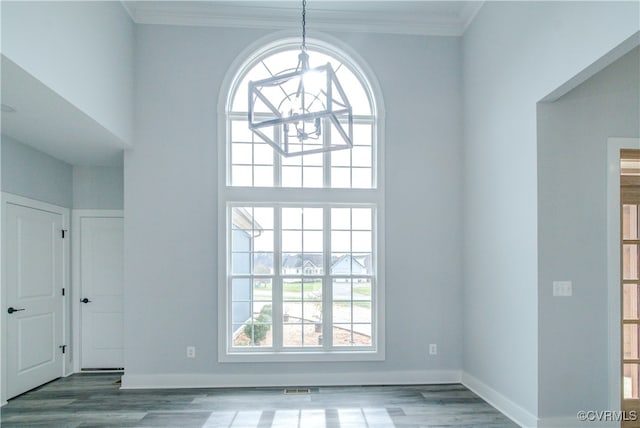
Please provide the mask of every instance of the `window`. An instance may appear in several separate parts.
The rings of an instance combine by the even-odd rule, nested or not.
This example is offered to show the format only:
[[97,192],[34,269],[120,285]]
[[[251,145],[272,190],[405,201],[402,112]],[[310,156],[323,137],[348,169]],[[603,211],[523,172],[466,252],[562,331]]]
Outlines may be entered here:
[[[354,148],[288,158],[282,157],[248,128],[248,82],[276,74],[296,65],[299,51],[299,40],[267,48],[248,61],[232,83],[225,116],[227,136],[222,153],[224,177],[219,188],[219,202],[223,215],[220,222],[221,236],[227,236],[221,251],[220,322],[226,329],[220,340],[220,360],[225,361],[270,361],[384,359],[384,323],[382,259],[382,190],[379,178],[378,152],[379,148],[376,107],[369,84],[354,64],[318,43],[307,43],[311,67],[330,62],[344,87],[354,112]],[[276,129],[268,136],[278,141],[280,130]],[[331,139],[331,131],[320,138]]]

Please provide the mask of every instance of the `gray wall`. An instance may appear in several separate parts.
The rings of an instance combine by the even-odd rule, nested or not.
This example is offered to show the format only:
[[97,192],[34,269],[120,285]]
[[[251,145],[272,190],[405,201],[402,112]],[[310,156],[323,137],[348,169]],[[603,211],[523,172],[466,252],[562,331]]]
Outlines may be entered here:
[[[538,187],[539,245],[538,249],[539,271],[539,415],[544,416],[559,416],[586,408],[591,409],[607,408],[608,395],[607,288],[607,230],[606,226],[607,144],[607,137],[640,137],[640,51],[636,49],[555,102],[540,104],[538,110]],[[553,280],[572,280],[574,295],[570,298],[552,297]]]
[[[217,209],[217,143],[217,105],[221,83],[232,62],[250,44],[267,32],[252,30],[140,25],[136,30],[136,103],[135,150],[125,152],[125,317],[126,377],[137,374],[174,373],[242,374],[249,370],[246,364],[217,363],[217,279],[218,214]],[[460,39],[452,38],[382,35],[340,34],[339,38],[361,56],[376,74],[384,95],[386,113],[386,262],[386,361],[363,363],[251,364],[251,375],[287,373],[332,374],[357,371],[383,376],[385,372],[448,369],[458,370],[461,366],[461,182],[459,170],[461,148],[461,84]],[[185,345],[197,345],[198,359],[186,360]],[[439,356],[428,358],[427,343],[439,343]]]
[[73,166],[73,209],[123,209],[124,205],[124,183],[123,168],[113,167],[79,166]]
[[2,191],[57,205],[68,208],[79,209],[123,209],[123,169],[119,168],[88,166],[72,166],[49,155],[20,142],[8,136],[2,135]]
[[68,208],[72,208],[72,166],[2,134],[1,148],[2,154],[2,168],[1,185],[3,191]]
[[3,1],[0,6],[2,10],[2,53],[27,72],[57,93],[126,143],[131,143],[133,115],[133,22],[120,2],[106,1],[87,2],[47,1]]
[[[537,423],[538,401],[547,388],[539,390],[538,341],[538,288],[549,285],[538,280],[538,227],[545,231],[547,225],[538,221],[536,103],[585,69],[639,30],[639,4],[635,2],[486,2],[465,34],[463,40],[464,86],[464,257],[464,361],[465,379],[475,381],[476,386],[528,426]],[[559,398],[557,406],[564,407],[564,416],[576,418],[571,406],[572,398],[566,394]],[[598,401],[604,392],[590,390],[579,393],[590,394],[591,402]],[[579,364],[580,376],[587,377],[598,376],[586,370],[590,365]]]

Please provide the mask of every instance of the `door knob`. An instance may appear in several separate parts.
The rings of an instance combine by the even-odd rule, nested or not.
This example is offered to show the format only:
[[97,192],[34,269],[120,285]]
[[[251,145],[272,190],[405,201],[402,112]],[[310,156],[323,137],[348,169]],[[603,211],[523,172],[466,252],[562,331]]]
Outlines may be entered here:
[[9,307],[7,311],[10,314],[15,313],[13,312],[23,311],[26,309],[24,308],[18,309],[12,308],[14,307]]
[[80,300],[83,303],[87,303],[92,302],[87,298],[86,297]]

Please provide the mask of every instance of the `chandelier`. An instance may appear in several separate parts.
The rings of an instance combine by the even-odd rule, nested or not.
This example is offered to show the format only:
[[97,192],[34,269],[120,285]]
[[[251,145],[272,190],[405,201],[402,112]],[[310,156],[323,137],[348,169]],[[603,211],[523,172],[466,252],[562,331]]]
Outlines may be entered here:
[[268,78],[248,82],[249,104],[248,115],[249,129],[270,145],[281,155],[287,157],[351,148],[353,144],[353,119],[352,108],[344,91],[330,63],[310,69],[306,43],[306,0],[302,0],[302,43],[296,67],[273,74]]

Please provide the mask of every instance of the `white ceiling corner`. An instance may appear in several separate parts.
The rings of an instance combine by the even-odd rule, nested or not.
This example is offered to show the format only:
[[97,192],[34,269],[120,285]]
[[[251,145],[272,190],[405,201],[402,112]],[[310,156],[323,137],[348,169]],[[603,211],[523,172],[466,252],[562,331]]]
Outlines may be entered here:
[[125,10],[133,21],[135,22],[134,12],[132,8],[132,2],[123,0],[120,0],[120,2]]
[[484,3],[484,0],[480,0],[476,1],[471,1],[467,2],[461,9],[460,18],[462,22],[463,26],[461,34],[462,35],[470,25],[475,18],[479,12]]

